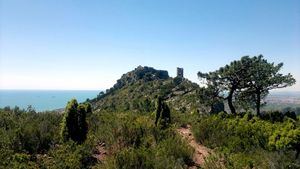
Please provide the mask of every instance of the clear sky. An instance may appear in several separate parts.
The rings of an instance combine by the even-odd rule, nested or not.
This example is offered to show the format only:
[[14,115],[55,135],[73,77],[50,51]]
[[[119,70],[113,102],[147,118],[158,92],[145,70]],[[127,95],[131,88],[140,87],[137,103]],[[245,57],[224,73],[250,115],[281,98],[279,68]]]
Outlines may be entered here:
[[168,70],[171,76],[175,76],[177,67],[184,67],[186,77],[197,83],[197,71],[212,71],[242,56],[263,54],[269,61],[277,63],[284,62],[283,73],[292,73],[297,80],[297,84],[285,90],[300,90],[300,0],[190,0],[186,1],[180,0],[108,0],[104,1],[66,0],[0,0],[0,89],[104,89],[112,86],[121,75],[133,69],[139,65],[145,65],[160,69]]

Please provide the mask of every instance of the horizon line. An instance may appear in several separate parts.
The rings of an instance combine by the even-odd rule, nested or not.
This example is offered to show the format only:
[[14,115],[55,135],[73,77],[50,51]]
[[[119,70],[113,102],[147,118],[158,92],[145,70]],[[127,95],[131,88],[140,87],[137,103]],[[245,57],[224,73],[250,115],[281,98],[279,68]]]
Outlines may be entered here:
[[[30,88],[26,89],[12,88],[0,88],[0,90],[6,90],[6,91],[10,90],[19,91],[104,91],[108,89],[34,89]],[[280,92],[278,93],[285,92],[300,92],[300,90],[290,90],[272,89],[274,90],[270,90],[270,92],[275,93]]]
[[61,91],[59,90],[64,91],[102,91],[107,89],[38,89],[40,88],[36,89],[29,88],[27,89],[11,88],[0,88],[0,90],[28,90],[26,91],[35,90],[42,90],[47,91],[45,90],[52,91]]

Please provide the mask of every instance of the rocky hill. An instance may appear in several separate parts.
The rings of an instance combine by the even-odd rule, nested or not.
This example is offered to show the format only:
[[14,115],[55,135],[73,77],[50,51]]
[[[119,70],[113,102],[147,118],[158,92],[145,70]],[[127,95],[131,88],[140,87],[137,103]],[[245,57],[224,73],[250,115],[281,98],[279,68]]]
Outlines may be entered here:
[[158,96],[162,96],[165,100],[173,109],[184,112],[200,111],[199,99],[197,96],[197,92],[199,88],[197,84],[190,81],[188,79],[175,77],[175,78],[169,77],[168,72],[163,70],[157,70],[153,68],[149,67],[144,67],[140,66],[135,69],[123,75],[122,76],[113,87],[107,90],[106,93],[102,93],[96,98],[91,101],[95,109],[99,110],[116,111],[133,111],[150,112],[154,111],[155,107],[155,103]]
[[155,70],[154,68],[145,66],[146,67],[139,66],[135,69],[134,70],[122,75],[122,76],[113,87],[113,89],[119,89],[123,87],[124,86],[132,84],[140,80],[142,80],[145,82],[156,80],[164,80],[169,78],[168,72],[163,70]]

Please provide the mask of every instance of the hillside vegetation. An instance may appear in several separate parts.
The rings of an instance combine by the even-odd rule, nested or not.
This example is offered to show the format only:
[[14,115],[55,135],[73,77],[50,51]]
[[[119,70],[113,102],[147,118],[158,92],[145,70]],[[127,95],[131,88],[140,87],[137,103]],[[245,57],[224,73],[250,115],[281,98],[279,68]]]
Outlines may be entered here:
[[[231,63],[216,71],[205,73],[198,72],[198,76],[206,80],[206,87],[201,87],[185,78],[169,77],[168,72],[159,70],[149,67],[139,67],[123,75],[112,88],[100,93],[97,97],[84,103],[79,103],[74,99],[67,103],[65,111],[61,113],[53,112],[37,113],[31,108],[23,110],[7,107],[0,110],[0,168],[37,168],[62,169],[66,168],[121,169],[142,169],[205,168],[209,169],[222,168],[231,168],[235,169],[246,168],[286,168],[295,169],[300,168],[300,124],[299,117],[292,111],[281,112],[277,111],[261,112],[262,100],[272,88],[289,86],[295,82],[291,75],[277,74],[282,65],[270,64],[260,56],[258,57],[244,57],[240,60]],[[262,79],[255,79],[238,73],[242,72],[248,75],[262,76]],[[257,68],[260,62],[268,66],[269,70]],[[229,110],[225,111],[224,104],[228,104]],[[204,154],[200,155],[201,149],[206,150]],[[267,72],[256,72],[255,66],[258,70]]]
[[168,76],[168,72],[159,70],[156,70],[152,68],[139,66],[139,67],[132,71],[125,74],[118,80],[116,85],[112,88],[106,91],[106,93],[100,93],[98,97],[90,102],[94,105],[94,109],[100,110],[115,111],[124,111],[147,112],[153,112],[155,108],[155,102],[158,96],[162,97],[173,109],[183,112],[196,112],[202,109],[203,105],[201,106],[199,97],[197,97],[200,87],[196,84],[184,78],[172,78]]

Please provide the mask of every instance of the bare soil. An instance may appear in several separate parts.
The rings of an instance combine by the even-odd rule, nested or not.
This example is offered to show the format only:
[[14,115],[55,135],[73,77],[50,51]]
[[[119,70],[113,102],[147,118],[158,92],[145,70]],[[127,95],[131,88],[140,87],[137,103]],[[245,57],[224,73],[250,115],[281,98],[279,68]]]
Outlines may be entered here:
[[194,166],[190,167],[192,168],[196,168],[202,166],[205,162],[205,158],[209,156],[212,152],[212,150],[202,145],[197,143],[194,136],[193,135],[191,130],[191,126],[189,125],[185,126],[187,127],[182,127],[178,129],[177,130],[177,131],[183,138],[187,140],[190,146],[193,147],[195,151],[193,156]]
[[99,143],[96,147],[96,149],[93,155],[93,157],[97,159],[99,161],[103,162],[108,154],[106,149],[105,147],[105,143]]

